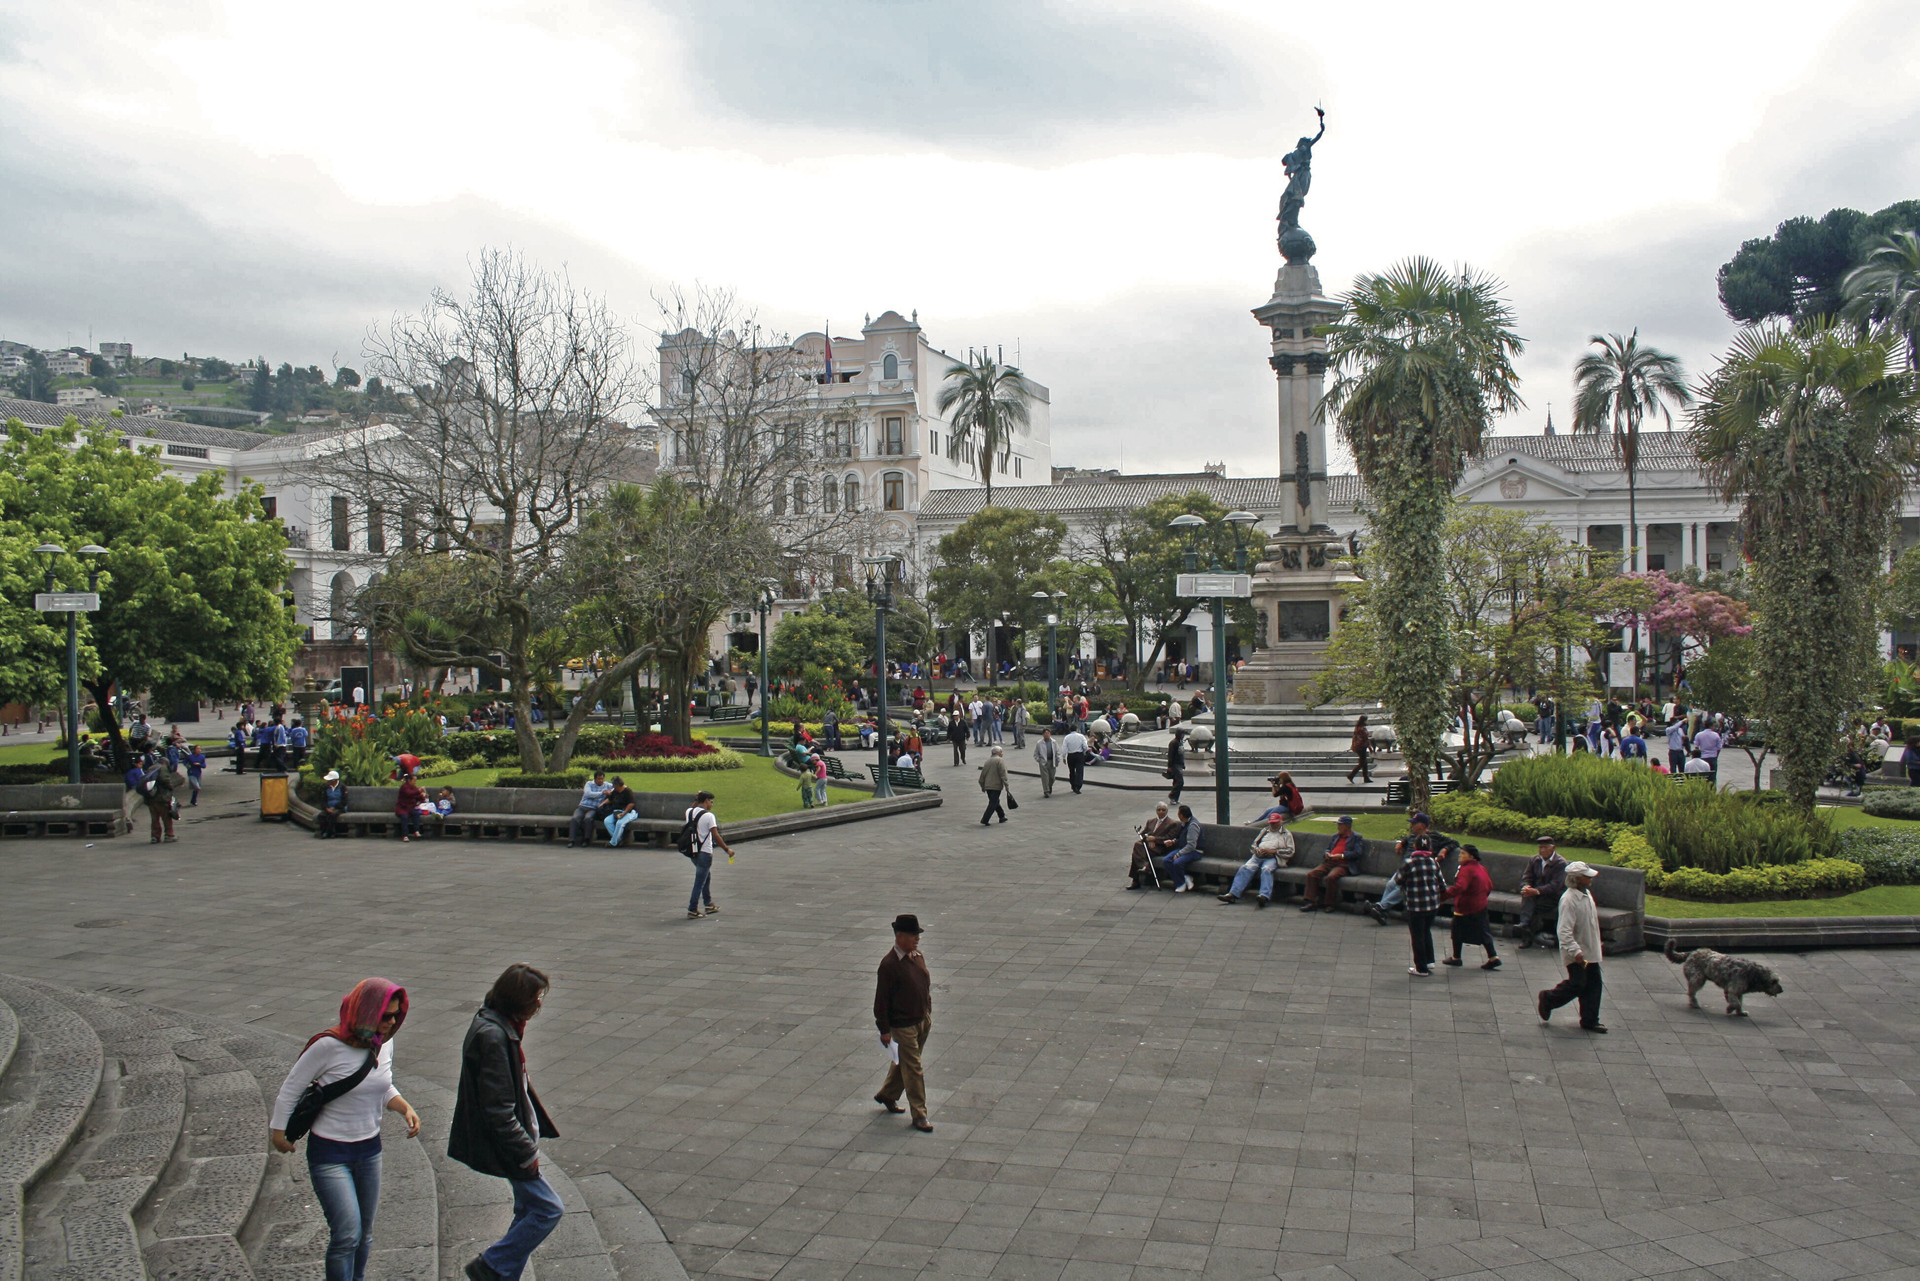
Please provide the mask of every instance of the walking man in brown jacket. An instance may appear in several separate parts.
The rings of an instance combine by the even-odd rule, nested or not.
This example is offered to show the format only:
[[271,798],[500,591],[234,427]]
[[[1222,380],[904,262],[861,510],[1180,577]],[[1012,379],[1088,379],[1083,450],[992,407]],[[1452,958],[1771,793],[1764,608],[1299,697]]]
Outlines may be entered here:
[[874,1011],[882,1046],[897,1050],[897,1058],[875,1100],[892,1113],[900,1113],[899,1099],[904,1091],[915,1129],[930,1133],[922,1055],[931,1029],[931,979],[925,959],[918,947],[922,930],[915,914],[901,914],[892,923],[896,941],[879,965]]

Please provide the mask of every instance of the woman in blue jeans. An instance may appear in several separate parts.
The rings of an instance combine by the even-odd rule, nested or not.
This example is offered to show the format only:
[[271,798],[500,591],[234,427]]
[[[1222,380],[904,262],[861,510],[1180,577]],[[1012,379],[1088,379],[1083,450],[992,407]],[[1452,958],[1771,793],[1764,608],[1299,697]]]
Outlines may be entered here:
[[325,1281],[365,1281],[381,1182],[381,1123],[384,1110],[399,1113],[405,1120],[409,1137],[417,1136],[421,1120],[393,1086],[392,1040],[407,1015],[408,1001],[405,989],[379,977],[361,981],[342,1001],[339,1023],[311,1038],[279,1091],[271,1117],[270,1140],[276,1151],[293,1153],[297,1145],[284,1133],[292,1111],[309,1084],[326,1085],[359,1075],[359,1083],[324,1106],[312,1124],[307,1151],[310,1180],[329,1226]]

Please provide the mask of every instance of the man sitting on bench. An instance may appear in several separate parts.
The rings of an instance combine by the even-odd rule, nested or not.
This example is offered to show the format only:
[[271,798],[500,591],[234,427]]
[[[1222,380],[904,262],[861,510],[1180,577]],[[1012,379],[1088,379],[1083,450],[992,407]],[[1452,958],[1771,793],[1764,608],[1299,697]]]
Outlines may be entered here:
[[[1456,843],[1444,835],[1431,831],[1430,820],[1426,813],[1416,812],[1409,819],[1409,835],[1396,842],[1395,851],[1403,862],[1409,850],[1418,849],[1431,852],[1438,863],[1444,863],[1454,851]],[[1404,897],[1403,888],[1397,880],[1390,880],[1380,899],[1367,909],[1379,925],[1386,925],[1388,912],[1403,905]]]
[[1185,893],[1195,887],[1195,882],[1188,869],[1202,857],[1201,844],[1201,824],[1188,805],[1182,803],[1178,809],[1181,832],[1179,845],[1164,858],[1163,867],[1166,874],[1161,887]]
[[1340,903],[1339,879],[1359,871],[1365,854],[1365,841],[1354,833],[1352,816],[1341,815],[1337,821],[1337,831],[1322,862],[1308,873],[1303,890],[1302,912],[1323,911],[1332,913]]
[[1519,892],[1523,900],[1519,921],[1516,927],[1520,948],[1525,949],[1535,946],[1537,938],[1554,934],[1557,924],[1559,904],[1565,890],[1568,863],[1558,854],[1552,837],[1543,836],[1538,839],[1536,856],[1531,859],[1522,874],[1522,886]]
[[1293,835],[1286,830],[1284,817],[1278,813],[1269,813],[1266,829],[1254,841],[1250,857],[1237,871],[1228,891],[1218,896],[1219,902],[1230,905],[1237,902],[1257,871],[1260,878],[1260,889],[1256,907],[1263,908],[1271,902],[1276,871],[1283,861],[1290,861],[1296,851]]
[[1179,844],[1181,825],[1169,816],[1169,803],[1162,801],[1155,804],[1155,815],[1139,828],[1140,839],[1133,844],[1130,865],[1130,891],[1148,888],[1148,883],[1156,880],[1156,875],[1152,869],[1152,858],[1167,854]]

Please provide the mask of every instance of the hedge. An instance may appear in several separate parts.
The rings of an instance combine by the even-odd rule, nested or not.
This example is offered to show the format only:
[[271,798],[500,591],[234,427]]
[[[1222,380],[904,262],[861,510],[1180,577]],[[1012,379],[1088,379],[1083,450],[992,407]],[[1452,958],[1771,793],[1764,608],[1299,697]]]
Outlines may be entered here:
[[1502,807],[1476,793],[1450,793],[1434,797],[1429,807],[1430,815],[1443,830],[1463,831],[1472,834],[1536,841],[1544,835],[1559,844],[1604,849],[1619,833],[1630,829],[1627,824],[1549,815],[1536,817]]
[[1863,888],[1868,881],[1862,864],[1842,858],[1816,858],[1793,864],[1738,867],[1721,875],[1688,866],[1668,871],[1650,843],[1638,833],[1627,831],[1617,836],[1610,846],[1615,865],[1644,871],[1647,889],[1670,897],[1711,901],[1741,901],[1801,898],[1829,892],[1850,892]]
[[1920,833],[1882,828],[1857,827],[1843,830],[1840,835],[1838,857],[1861,865],[1868,883],[1875,885],[1901,885],[1920,884]]
[[509,788],[565,790],[582,788],[590,776],[589,771],[570,769],[563,774],[551,774],[502,773],[493,786]]
[[743,768],[745,764],[744,756],[731,749],[715,745],[715,751],[698,757],[657,757],[627,758],[575,757],[569,763],[569,773],[578,770],[604,770],[610,774],[703,772]]
[[1644,765],[1608,760],[1587,754],[1529,756],[1508,762],[1495,773],[1488,788],[1495,804],[1534,817],[1554,815],[1636,825],[1645,821],[1648,808],[1672,786],[1666,777],[1657,775]]
[[1670,872],[1690,867],[1715,875],[1747,868],[1798,864],[1811,860],[1830,860],[1838,851],[1837,832],[1825,815],[1805,815],[1771,797],[1722,792],[1697,783],[1676,788],[1666,783],[1668,790],[1648,812],[1643,828],[1645,838]]
[[1880,789],[1871,789],[1863,804],[1863,811],[1869,815],[1902,820],[1920,820],[1920,790],[1909,787],[1892,787]]

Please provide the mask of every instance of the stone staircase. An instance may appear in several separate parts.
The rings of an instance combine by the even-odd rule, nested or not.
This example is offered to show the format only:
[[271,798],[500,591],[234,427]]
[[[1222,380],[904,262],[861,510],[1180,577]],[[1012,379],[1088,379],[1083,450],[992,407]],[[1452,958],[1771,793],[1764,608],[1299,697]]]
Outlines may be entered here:
[[[305,1157],[273,1154],[267,1144],[268,1109],[300,1046],[274,1034],[31,980],[0,975],[0,1281],[321,1281],[327,1231],[307,1178]],[[477,1175],[443,1156],[454,1097],[441,1086],[403,1073],[397,1084],[424,1120],[420,1138],[408,1140],[398,1117],[388,1117],[381,1199],[369,1276],[384,1281],[458,1281],[467,1260],[504,1230],[512,1206],[506,1182]],[[683,1281],[686,1273],[647,1210],[610,1174],[573,1179],[547,1159],[542,1170],[568,1209],[562,1224],[535,1255],[526,1276],[544,1281]]]

